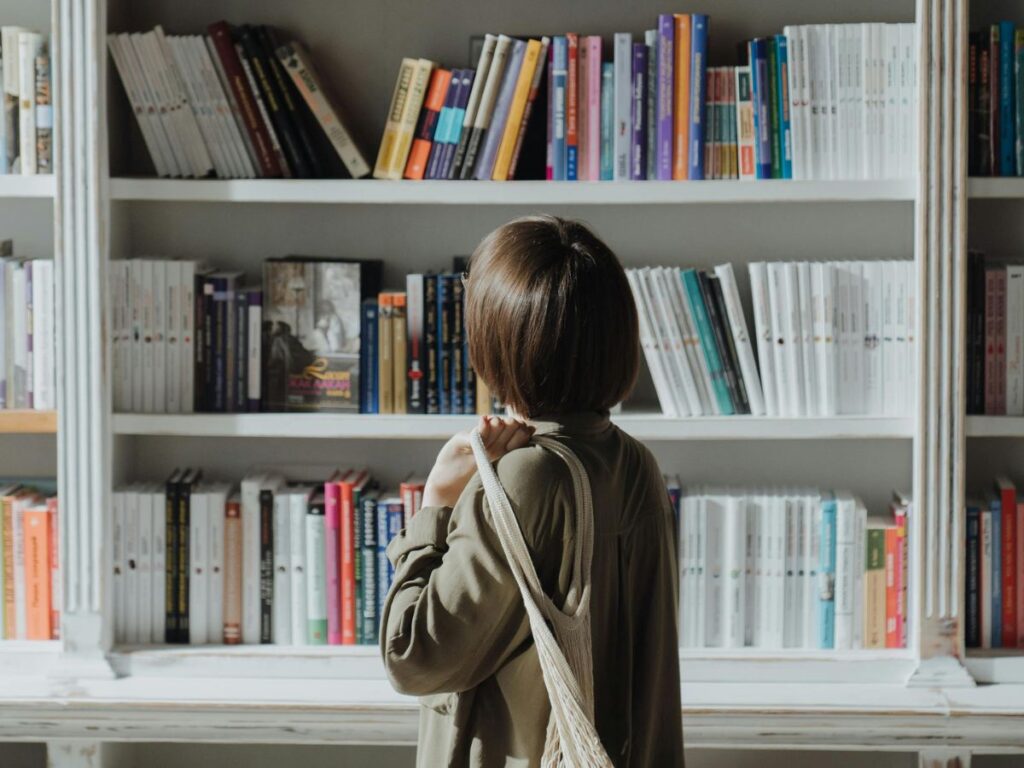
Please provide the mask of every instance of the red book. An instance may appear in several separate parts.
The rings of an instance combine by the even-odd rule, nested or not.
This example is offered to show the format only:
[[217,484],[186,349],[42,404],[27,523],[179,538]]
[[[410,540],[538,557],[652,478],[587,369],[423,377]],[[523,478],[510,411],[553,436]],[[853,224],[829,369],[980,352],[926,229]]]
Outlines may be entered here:
[[424,177],[432,146],[439,116],[452,81],[452,71],[438,68],[433,71],[418,122],[404,172],[404,178],[421,181]]
[[1017,647],[1024,648],[1024,533],[1024,501],[1018,501],[1016,522],[1017,542],[1016,560],[1017,570]]
[[[887,585],[887,623],[886,648],[907,648],[907,567],[908,563],[907,524],[908,504],[901,499],[892,505],[895,527],[895,536],[893,556],[893,565],[894,619],[892,632],[889,631],[888,584]],[[889,536],[887,531],[886,544],[888,562]]]
[[898,648],[897,616],[898,612],[898,604],[896,570],[898,559],[898,550],[899,544],[897,528],[886,528],[885,533],[885,561],[886,597],[885,648]]
[[567,41],[567,57],[568,63],[566,85],[566,103],[565,116],[567,180],[575,180],[579,178],[578,135],[578,50],[579,35],[574,33],[567,33],[566,37]]
[[243,69],[235,48],[230,26],[225,20],[208,25],[207,29],[243,119],[242,121],[255,149],[261,176],[272,178],[282,176],[282,170],[275,154],[272,143]]
[[1017,508],[1016,489],[1012,482],[1004,477],[998,477],[995,482],[1000,497],[1001,519],[1001,541],[999,542],[1001,557],[1002,589],[1002,648],[1015,648],[1018,640],[1017,633],[1017,533],[1016,528]]
[[409,477],[400,484],[399,490],[399,494],[403,504],[404,514],[404,525],[408,526],[411,519],[422,506],[422,498],[425,487],[425,480],[419,478]]
[[58,498],[54,496],[47,499],[47,510],[50,517],[49,534],[49,551],[51,578],[51,632],[50,639],[60,639],[60,602],[61,590],[59,562]]
[[341,645],[356,645],[356,583],[355,552],[357,544],[355,533],[355,509],[354,496],[357,487],[361,488],[370,479],[366,469],[349,472],[338,484],[340,528],[339,544],[341,569],[340,583]]
[[328,645],[340,645],[342,641],[341,614],[341,593],[340,589],[341,567],[339,556],[341,540],[340,494],[339,482],[346,476],[336,471],[324,485],[325,511],[325,564],[327,583],[327,593]]

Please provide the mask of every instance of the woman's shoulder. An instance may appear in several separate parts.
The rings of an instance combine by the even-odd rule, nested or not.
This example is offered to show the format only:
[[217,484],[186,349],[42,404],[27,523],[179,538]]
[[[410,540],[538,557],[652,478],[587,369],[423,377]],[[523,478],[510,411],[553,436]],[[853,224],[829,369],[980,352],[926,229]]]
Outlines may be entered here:
[[501,483],[511,501],[525,503],[536,501],[538,497],[551,498],[556,491],[571,490],[571,478],[564,460],[551,451],[536,443],[532,443],[528,445],[510,452],[501,457],[496,464],[496,472]]

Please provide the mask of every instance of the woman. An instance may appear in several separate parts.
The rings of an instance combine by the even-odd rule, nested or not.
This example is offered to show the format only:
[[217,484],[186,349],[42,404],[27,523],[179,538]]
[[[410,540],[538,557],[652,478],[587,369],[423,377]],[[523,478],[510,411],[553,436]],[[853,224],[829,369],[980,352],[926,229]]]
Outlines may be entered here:
[[[582,224],[548,216],[521,218],[494,230],[475,250],[466,284],[466,328],[474,370],[517,418],[481,417],[479,428],[500,480],[510,500],[545,592],[563,605],[572,567],[574,493],[568,468],[558,456],[529,442],[533,434],[548,434],[565,443],[583,463],[593,488],[594,534],[591,599],[596,729],[615,766],[682,766],[677,629],[677,582],[671,512],[660,470],[648,450],[609,422],[609,408],[624,399],[634,386],[640,359],[636,310],[622,267],[610,249]],[[422,509],[387,549],[396,574],[382,617],[382,652],[391,682],[400,691],[422,697],[418,766],[537,766],[542,755],[550,707],[522,600],[492,524],[467,434],[459,434],[444,445],[427,480]]]

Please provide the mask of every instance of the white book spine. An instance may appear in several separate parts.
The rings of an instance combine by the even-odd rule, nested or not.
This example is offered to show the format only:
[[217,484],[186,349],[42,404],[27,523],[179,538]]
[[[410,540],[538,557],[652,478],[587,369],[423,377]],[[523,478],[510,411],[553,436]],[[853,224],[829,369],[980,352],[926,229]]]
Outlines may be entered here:
[[796,264],[798,288],[797,294],[800,317],[801,345],[801,357],[803,378],[804,414],[810,416],[818,414],[816,359],[814,345],[814,320],[810,266],[809,262],[800,262]]
[[904,266],[905,262],[897,262],[894,269],[895,283],[895,332],[897,355],[896,361],[897,365],[896,382],[895,387],[898,413],[905,413],[910,405],[908,389],[908,382],[910,366],[909,358],[908,329],[908,295],[909,281],[907,271]]
[[739,294],[734,272],[731,263],[715,266],[715,273],[718,277],[722,290],[727,318],[737,355],[744,386],[750,408],[751,415],[758,416],[765,415],[766,409],[761,382],[754,356],[747,324]]
[[782,497],[785,513],[785,551],[784,608],[783,647],[790,648],[798,647],[802,637],[802,628],[800,620],[803,614],[800,590],[799,571],[800,541],[801,534],[800,525],[802,512],[797,497],[787,494]]
[[859,649],[864,647],[864,574],[866,558],[866,538],[867,516],[866,508],[857,500],[855,510],[855,531],[852,566],[854,579],[853,606],[853,648]]
[[847,494],[837,494],[836,533],[835,614],[835,650],[848,650],[853,648],[854,635],[855,593],[855,570],[861,563],[854,552],[856,541],[856,501]]
[[701,414],[701,406],[693,375],[686,356],[683,335],[678,315],[674,312],[668,289],[668,281],[675,278],[676,270],[655,268],[647,273],[649,290],[658,314],[661,325],[666,331],[666,342],[670,348],[666,351],[666,357],[674,373],[674,391],[679,412],[687,416]]
[[209,36],[199,36],[205,50],[205,60],[207,65],[215,74],[229,109],[234,127],[233,133],[239,137],[245,154],[248,158],[248,173],[247,178],[254,178],[258,176],[258,162],[255,148],[244,124],[244,119],[213,43]]
[[784,647],[785,605],[785,583],[786,515],[784,499],[779,494],[770,494],[768,498],[766,513],[771,525],[766,541],[766,608],[765,647],[778,649]]
[[775,374],[776,391],[779,401],[779,416],[799,415],[795,412],[794,396],[787,357],[787,340],[788,320],[785,312],[784,265],[777,262],[767,263],[768,290],[772,338],[773,370]]
[[152,300],[153,304],[152,319],[153,323],[152,344],[153,351],[154,413],[167,413],[167,380],[168,376],[166,335],[167,289],[169,262],[165,260],[152,260],[153,281]]
[[754,543],[754,564],[752,582],[748,586],[754,593],[754,618],[751,630],[751,646],[764,648],[767,644],[767,612],[769,607],[767,570],[768,558],[767,538],[770,531],[770,521],[768,517],[768,500],[764,494],[753,494],[748,501],[748,528],[753,525]]
[[896,279],[897,261],[882,262],[882,374],[883,414],[888,415],[897,415],[899,405],[899,388],[901,384],[898,373],[898,349],[896,337]]
[[195,313],[196,298],[195,293],[196,263],[191,261],[183,261],[179,263],[180,277],[180,290],[182,298],[180,304],[181,317],[179,322],[180,344],[180,377],[178,384],[181,393],[180,400],[182,413],[190,413],[194,412],[195,390],[195,346],[196,342]]
[[743,496],[731,494],[725,498],[723,521],[723,563],[722,567],[723,581],[721,613],[723,617],[722,642],[723,647],[734,648],[743,647],[745,643],[745,618],[746,610],[745,581],[747,541],[746,536],[746,504]]
[[883,390],[882,379],[883,375],[882,322],[882,281],[883,267],[881,262],[866,262],[863,267],[864,289],[863,300],[864,336],[864,382],[865,412],[874,415],[881,415],[883,411]]
[[706,555],[705,612],[705,647],[715,648],[722,647],[724,639],[724,618],[722,611],[724,600],[724,533],[723,529],[724,511],[723,499],[716,495],[710,495],[706,500]]
[[680,646],[686,648],[692,647],[691,629],[693,624],[689,614],[691,606],[690,590],[693,583],[691,545],[693,537],[692,532],[692,495],[683,492],[680,502],[679,527],[679,534],[677,542],[677,552],[679,579],[679,603],[677,610],[679,621],[678,631]]
[[672,401],[672,408],[676,416],[685,417],[691,415],[683,391],[682,376],[675,356],[669,328],[670,324],[665,312],[665,307],[656,289],[656,283],[651,269],[646,267],[638,270],[638,284],[648,306],[656,347],[661,360],[661,368],[666,379],[669,396]]
[[140,505],[138,488],[132,488],[126,494],[123,531],[124,535],[125,595],[124,599],[125,611],[125,641],[130,644],[140,643],[140,632],[141,618],[138,613],[140,602],[139,596],[140,584],[138,566]]
[[209,494],[207,489],[201,487],[192,492],[190,497],[189,548],[189,641],[190,645],[204,645],[210,642],[211,638],[209,623],[209,546],[210,524]]
[[110,51],[141,132],[148,151],[158,176],[163,177],[173,175],[164,148],[166,137],[162,135],[163,129],[158,124],[159,119],[147,92],[139,81],[139,76],[134,63],[134,52],[129,52],[126,47],[125,35],[111,34],[107,38]]
[[148,41],[142,33],[126,33],[123,38],[134,56],[134,61],[146,90],[155,109],[166,140],[166,149],[173,161],[174,175],[187,176],[193,175],[193,170],[175,119],[174,110],[158,71],[156,61]]
[[224,635],[224,569],[225,547],[225,520],[227,499],[229,488],[225,485],[211,486],[208,497],[209,541],[209,557],[208,642],[220,644]]
[[707,630],[707,596],[709,577],[708,548],[707,544],[708,528],[708,516],[707,501],[705,497],[699,495],[695,507],[695,515],[696,519],[695,534],[696,543],[695,548],[695,578],[694,587],[691,593],[691,602],[694,607],[694,621],[693,634],[695,647],[704,647],[708,644],[706,640]]
[[43,39],[39,33],[29,32],[21,32],[18,37],[19,129],[21,173],[25,175],[33,175],[37,173],[36,116],[36,102],[35,62],[43,47]]
[[[125,523],[125,499],[126,493],[122,491],[117,491],[112,494],[111,546],[111,564],[114,617],[114,639],[116,643],[126,642],[125,622],[126,618],[125,597],[125,537],[124,533]],[[15,582],[17,585],[17,574],[15,574]]]
[[289,493],[275,494],[273,512],[273,588],[272,643],[279,645],[288,645],[292,644],[291,587],[291,545],[290,541],[291,525],[291,502]]
[[25,390],[26,394],[24,407],[32,409],[34,405],[35,382],[34,377],[34,341],[33,337],[34,323],[34,271],[35,261],[27,259],[23,262],[25,279],[24,298],[24,312],[22,333],[25,337]]
[[242,643],[247,644],[260,644],[260,506],[259,497],[264,477],[255,475],[243,480],[241,484],[241,511],[243,542],[242,615]]
[[26,298],[27,284],[27,276],[24,264],[19,263],[14,271],[13,288],[14,367],[13,388],[14,396],[13,407],[25,409],[28,405],[28,365],[29,355],[28,351],[27,302]]
[[[153,590],[153,520],[152,497],[145,487],[141,487],[135,495],[137,514],[137,556],[136,569],[138,585],[135,596],[135,642],[147,644],[157,641],[152,635],[152,625],[150,611],[150,600]],[[158,640],[162,642],[163,636]]]
[[744,627],[743,646],[754,646],[754,627],[757,615],[757,596],[756,581],[758,525],[757,506],[749,495],[744,497],[745,539],[744,598]]
[[804,392],[803,335],[801,323],[801,311],[796,262],[786,262],[781,265],[783,275],[782,298],[782,307],[784,327],[786,376],[788,383],[790,416],[806,416],[806,400]]
[[182,347],[181,331],[182,301],[182,261],[166,261],[164,265],[166,272],[164,315],[165,332],[164,343],[166,365],[165,372],[165,380],[166,412],[174,414],[182,412],[181,361]]
[[689,367],[692,373],[699,400],[700,410],[694,415],[711,415],[719,413],[717,401],[713,393],[709,370],[706,359],[702,350],[699,336],[679,270],[674,268],[669,270],[672,278],[669,283],[675,308],[684,334],[684,346]]
[[782,412],[774,368],[773,333],[771,322],[772,316],[769,295],[769,283],[767,273],[767,265],[763,262],[752,262],[748,267],[750,281],[755,331],[766,415],[771,416],[780,416]]
[[150,492],[151,499],[153,542],[152,547],[153,557],[150,605],[150,634],[153,642],[160,643],[165,639],[166,618],[166,493],[158,488]]
[[155,389],[156,361],[154,335],[154,314],[155,310],[154,291],[155,286],[154,269],[154,261],[147,259],[139,261],[141,270],[140,277],[141,300],[142,390],[142,413],[155,413]]
[[783,28],[789,59],[787,70],[788,92],[790,101],[789,112],[791,124],[792,156],[792,176],[795,181],[806,178],[804,174],[803,165],[804,158],[802,125],[800,109],[800,68],[799,64],[801,53],[799,43],[793,26],[788,25]]
[[670,417],[676,416],[674,402],[671,395],[666,374],[662,367],[662,363],[653,330],[650,309],[640,288],[638,270],[627,270],[627,279],[632,290],[637,311],[641,346],[643,350],[663,414]]
[[984,650],[992,648],[992,618],[993,554],[995,544],[993,534],[993,511],[989,509],[983,509],[980,515],[981,531],[980,574],[979,597],[981,646]]
[[262,305],[250,302],[247,312],[248,324],[247,340],[248,344],[247,363],[247,393],[250,400],[260,402],[262,394]]
[[182,48],[179,38],[164,36],[162,43],[171,69],[177,74],[178,83],[183,90],[183,97],[198,127],[202,140],[206,147],[218,176],[222,178],[229,178],[230,174],[212,120],[212,116],[204,94],[197,89],[197,83],[190,59]]
[[326,622],[327,618],[326,572],[320,569],[325,567],[325,558],[319,555],[325,550],[325,520],[324,515],[307,514],[305,527],[306,559],[309,569],[306,579],[306,612],[308,621]]
[[165,89],[172,106],[180,135],[185,143],[185,149],[191,163],[192,173],[196,178],[206,176],[215,169],[195,115],[190,107],[181,76],[166,43],[166,37],[161,27],[158,25],[145,35],[148,39],[154,62],[159,71],[158,76],[162,77]]
[[804,622],[804,635],[801,646],[810,649],[818,647],[820,635],[818,602],[819,602],[818,564],[820,559],[821,527],[821,506],[820,497],[816,494],[810,494],[804,497],[804,583],[803,588]]
[[849,310],[850,304],[850,272],[846,264],[837,262],[833,264],[835,272],[835,288],[837,355],[838,414],[848,414],[852,412],[853,369],[850,351],[851,343],[850,320]]
[[630,179],[630,152],[632,132],[631,102],[632,86],[632,35],[628,33],[615,33],[613,40],[614,50],[613,54],[614,68],[613,74],[614,86],[614,131],[613,148],[614,154],[613,177],[617,181]]
[[850,306],[849,310],[850,332],[851,388],[851,413],[865,414],[865,401],[864,360],[865,356],[864,333],[864,293],[863,262],[850,262],[848,266],[850,270]]
[[289,532],[291,575],[290,583],[291,597],[291,640],[294,645],[310,645],[308,618],[307,580],[306,521],[308,514],[308,493],[294,492],[288,498],[290,504],[289,515],[290,534]]

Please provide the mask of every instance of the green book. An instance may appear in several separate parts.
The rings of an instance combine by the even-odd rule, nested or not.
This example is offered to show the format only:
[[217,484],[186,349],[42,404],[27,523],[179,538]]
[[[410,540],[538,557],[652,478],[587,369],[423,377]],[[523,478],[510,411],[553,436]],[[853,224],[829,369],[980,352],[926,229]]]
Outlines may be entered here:
[[780,125],[779,102],[780,73],[779,69],[778,44],[775,38],[767,39],[769,95],[768,103],[770,136],[771,178],[782,178],[782,139]]

